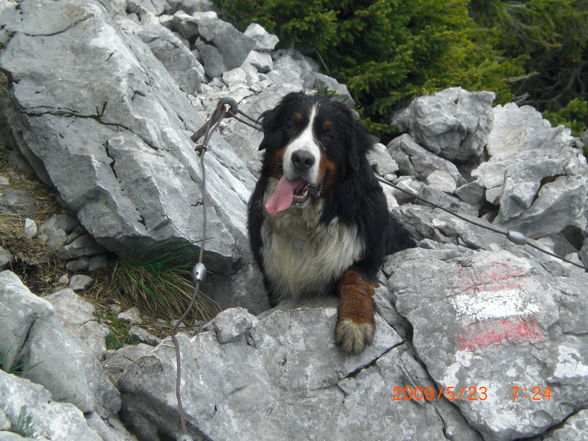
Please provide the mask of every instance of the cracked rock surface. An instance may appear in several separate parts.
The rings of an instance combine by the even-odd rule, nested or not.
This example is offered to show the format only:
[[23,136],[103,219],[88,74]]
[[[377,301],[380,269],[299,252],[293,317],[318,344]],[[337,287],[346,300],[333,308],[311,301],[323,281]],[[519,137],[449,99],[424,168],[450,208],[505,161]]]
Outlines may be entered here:
[[[178,336],[182,357],[182,396],[192,437],[198,440],[274,440],[515,441],[588,440],[588,275],[582,270],[466,221],[521,230],[549,250],[577,262],[588,263],[588,165],[567,129],[551,127],[534,108],[512,104],[492,107],[493,93],[452,88],[415,101],[393,119],[406,133],[375,149],[370,159],[376,173],[388,181],[462,214],[460,219],[393,188],[384,187],[392,214],[419,246],[387,258],[375,295],[377,329],[374,344],[359,356],[343,355],[333,344],[337,299],[327,297],[270,309],[258,270],[253,265],[246,237],[246,204],[260,168],[260,133],[233,120],[224,121],[212,137],[207,156],[208,226],[206,265],[211,269],[203,290],[225,310],[210,322],[193,328],[189,322]],[[104,263],[106,252],[138,254],[167,240],[199,246],[203,205],[200,167],[190,138],[224,96],[236,99],[241,110],[254,117],[275,106],[287,92],[328,88],[352,102],[346,86],[320,73],[318,63],[292,49],[275,49],[279,39],[253,23],[243,34],[223,19],[210,0],[0,0],[0,69],[8,84],[0,88],[0,123],[10,131],[22,156],[44,182],[56,189],[65,210],[39,226],[38,235],[76,270],[86,271]],[[174,348],[169,338],[162,340],[133,328],[129,333],[145,343],[104,352],[104,330],[95,319],[93,308],[68,289],[41,300],[10,271],[0,273],[0,360],[3,368],[27,378],[0,372],[0,440],[22,439],[15,425],[26,401],[39,441],[166,441],[179,436]],[[14,176],[0,176],[0,212],[31,215],[36,205],[27,194],[8,187]],[[0,267],[8,265],[12,256],[3,254]]]
[[[360,356],[348,357],[336,348],[332,337],[336,316],[333,299],[328,299],[322,304],[303,307],[287,306],[268,312],[258,320],[242,310],[226,310],[214,320],[214,328],[190,338],[180,333],[179,339],[183,357],[190,366],[184,378],[183,396],[193,436],[205,436],[209,439],[308,440],[343,440],[376,439],[393,430],[397,439],[443,440],[447,425],[462,440],[478,440],[476,433],[465,425],[463,418],[445,401],[417,405],[413,402],[392,400],[391,387],[429,381],[426,373],[411,355],[394,329],[377,315],[378,333],[373,345]],[[124,403],[123,413],[139,433],[151,433],[157,428],[172,437],[176,430],[175,398],[171,392],[175,383],[175,360],[170,340],[165,340],[157,349],[142,357],[127,369],[119,381]],[[232,318],[232,322],[249,323],[236,338],[233,324],[223,319],[225,315]],[[231,333],[231,340],[224,337],[225,333]]]

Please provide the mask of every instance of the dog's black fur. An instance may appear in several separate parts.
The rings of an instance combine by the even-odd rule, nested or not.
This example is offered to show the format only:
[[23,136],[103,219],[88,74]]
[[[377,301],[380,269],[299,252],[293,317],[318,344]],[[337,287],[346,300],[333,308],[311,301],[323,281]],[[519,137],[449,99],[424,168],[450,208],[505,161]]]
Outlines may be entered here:
[[309,96],[302,93],[291,93],[282,100],[277,107],[262,114],[261,118],[264,133],[264,137],[259,149],[264,151],[263,163],[260,176],[249,203],[248,226],[251,247],[257,263],[263,274],[272,304],[278,298],[266,276],[261,251],[263,246],[261,228],[266,214],[263,205],[263,199],[272,170],[272,160],[277,151],[284,148],[299,134],[300,130],[292,121],[292,115],[298,111],[307,119],[300,126],[305,127],[308,121],[308,111],[314,105],[319,104],[318,125],[323,121],[333,122],[327,130],[315,130],[315,135],[323,148],[323,153],[336,167],[337,174],[335,185],[323,192],[324,206],[320,222],[327,224],[335,219],[350,226],[355,225],[361,238],[365,244],[365,251],[361,259],[352,265],[369,280],[374,281],[386,254],[412,246],[412,241],[404,230],[390,219],[384,194],[366,158],[366,154],[372,145],[368,136],[358,119],[344,104],[319,96]]

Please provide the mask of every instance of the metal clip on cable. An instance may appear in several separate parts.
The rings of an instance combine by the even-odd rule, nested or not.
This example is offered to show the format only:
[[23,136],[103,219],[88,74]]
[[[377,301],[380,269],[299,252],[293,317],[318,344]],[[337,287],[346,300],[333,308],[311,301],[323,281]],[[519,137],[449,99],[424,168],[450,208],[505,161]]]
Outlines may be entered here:
[[522,233],[517,231],[516,231],[511,230],[507,232],[507,238],[512,242],[519,245],[524,245],[528,243],[529,242],[529,238]]
[[203,283],[205,279],[206,275],[206,268],[204,264],[199,262],[194,267],[192,271],[192,276],[195,283]]

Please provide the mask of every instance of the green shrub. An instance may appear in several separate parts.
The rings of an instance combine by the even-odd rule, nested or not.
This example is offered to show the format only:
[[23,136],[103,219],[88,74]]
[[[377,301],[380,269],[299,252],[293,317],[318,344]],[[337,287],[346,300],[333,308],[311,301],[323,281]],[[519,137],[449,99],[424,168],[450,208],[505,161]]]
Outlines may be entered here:
[[500,103],[509,100],[511,96],[508,78],[523,73],[519,63],[505,58],[492,46],[495,30],[479,28],[468,14],[468,0],[454,0],[442,2],[436,0],[311,0],[307,1],[283,0],[254,1],[246,0],[217,0],[218,4],[225,10],[230,20],[242,28],[254,20],[280,36],[282,46],[294,46],[311,55],[318,52],[333,76],[347,84],[370,130],[382,136],[390,134],[393,129],[388,122],[393,111],[413,97],[458,85],[471,90],[491,89],[497,93]]
[[[389,121],[391,113],[415,96],[432,93],[450,86],[460,86],[470,90],[491,90],[497,93],[496,104],[511,101],[535,106],[540,110],[563,116],[569,103],[575,99],[588,100],[588,2],[584,0],[529,0],[516,2],[511,0],[307,0],[215,0],[231,22],[243,29],[251,22],[257,22],[280,37],[282,47],[295,47],[307,54],[323,60],[328,73],[347,84],[370,131],[385,137],[394,133]],[[562,120],[576,130],[588,122],[586,115],[580,120]]]
[[482,26],[493,31],[497,37],[495,44],[505,55],[522,63],[526,73],[512,83],[512,90],[518,101],[531,105],[544,112],[546,117],[556,123],[564,123],[573,129],[576,134],[588,125],[588,113],[585,109],[588,98],[588,2],[584,0],[532,0],[517,2],[502,0],[474,0],[471,5],[471,9],[477,22]]

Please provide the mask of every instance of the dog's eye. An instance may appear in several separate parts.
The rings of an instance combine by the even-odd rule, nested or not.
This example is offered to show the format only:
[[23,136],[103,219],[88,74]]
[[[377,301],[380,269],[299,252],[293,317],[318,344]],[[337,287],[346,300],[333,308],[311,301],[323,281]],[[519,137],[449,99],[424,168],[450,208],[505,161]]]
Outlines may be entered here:
[[320,136],[320,140],[324,142],[332,141],[334,139],[333,136],[328,133],[322,133]]

